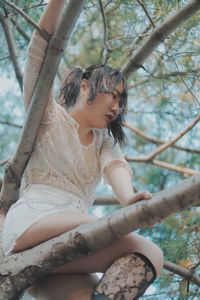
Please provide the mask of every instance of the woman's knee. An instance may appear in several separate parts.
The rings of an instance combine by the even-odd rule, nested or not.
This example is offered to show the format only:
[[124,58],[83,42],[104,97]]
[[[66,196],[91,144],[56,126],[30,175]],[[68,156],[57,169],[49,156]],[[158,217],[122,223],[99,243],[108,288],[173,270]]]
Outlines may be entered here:
[[134,233],[135,234],[129,234],[123,237],[121,241],[122,245],[122,249],[123,253],[127,253],[136,252],[140,253],[147,257],[151,262],[155,268],[157,276],[159,275],[163,267],[164,259],[163,253],[161,249],[154,243],[149,239]]

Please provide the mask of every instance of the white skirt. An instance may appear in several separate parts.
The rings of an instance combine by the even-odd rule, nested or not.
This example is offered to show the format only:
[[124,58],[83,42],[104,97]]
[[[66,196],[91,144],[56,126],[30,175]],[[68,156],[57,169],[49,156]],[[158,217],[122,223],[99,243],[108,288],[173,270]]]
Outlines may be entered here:
[[2,246],[4,255],[8,255],[12,253],[16,241],[28,228],[41,219],[53,213],[65,211],[70,211],[82,213],[87,213],[87,209],[86,205],[82,199],[72,193],[68,193],[58,188],[49,185],[37,184],[33,184],[28,187],[23,193],[23,194],[16,203],[13,204],[7,213],[3,227],[2,240]]

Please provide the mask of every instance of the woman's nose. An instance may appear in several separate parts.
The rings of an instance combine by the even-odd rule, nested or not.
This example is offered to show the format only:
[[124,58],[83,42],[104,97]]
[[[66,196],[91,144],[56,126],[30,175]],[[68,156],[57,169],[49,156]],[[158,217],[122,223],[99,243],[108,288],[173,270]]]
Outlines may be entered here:
[[111,111],[113,114],[115,116],[119,114],[119,103],[117,101],[112,105],[111,110]]

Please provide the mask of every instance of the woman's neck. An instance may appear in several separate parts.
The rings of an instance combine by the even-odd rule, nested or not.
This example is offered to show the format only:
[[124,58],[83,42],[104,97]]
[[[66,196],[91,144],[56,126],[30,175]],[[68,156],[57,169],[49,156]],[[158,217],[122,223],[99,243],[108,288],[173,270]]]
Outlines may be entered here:
[[70,116],[77,122],[79,126],[78,129],[78,133],[80,141],[83,145],[88,145],[92,143],[93,139],[93,132],[91,128],[84,118],[83,117],[83,116],[73,111],[71,113],[70,111]]

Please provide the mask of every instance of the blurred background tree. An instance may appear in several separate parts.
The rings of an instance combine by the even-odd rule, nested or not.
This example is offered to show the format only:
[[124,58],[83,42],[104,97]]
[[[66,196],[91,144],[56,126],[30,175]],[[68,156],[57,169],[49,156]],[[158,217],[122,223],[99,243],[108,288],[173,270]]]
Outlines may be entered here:
[[[125,155],[132,157],[142,157],[156,149],[159,143],[170,140],[183,129],[187,127],[194,118],[199,115],[200,110],[199,87],[200,63],[199,48],[200,14],[199,11],[175,31],[162,43],[145,62],[143,66],[131,75],[128,82],[129,90],[129,100],[127,116],[128,124],[140,130],[139,134],[126,127],[127,144],[122,147]],[[144,1],[119,0],[113,1],[106,0],[101,2],[88,0],[64,53],[57,75],[55,84],[57,99],[59,95],[59,90],[62,76],[71,66],[78,65],[85,67],[95,63],[106,63],[118,68],[122,67],[141,46],[155,28],[162,24],[170,15],[174,14],[191,1],[179,0],[164,1],[160,0]],[[1,3],[0,17],[0,86],[0,173],[2,178],[6,160],[14,154],[25,116],[22,100],[21,83],[27,46],[33,30],[32,26],[16,11]],[[171,186],[189,175],[184,168],[199,171],[200,159],[200,127],[198,123],[179,140],[176,147],[170,147],[156,157],[156,159],[174,166],[174,170],[156,166],[151,162],[130,162],[134,175],[133,185],[139,190],[148,190],[153,193]],[[199,207],[195,207],[170,217],[161,223],[147,230],[140,230],[141,234],[148,236],[162,248],[165,254],[165,259],[190,269],[194,269],[196,273],[200,275],[200,245],[199,241],[200,231]],[[175,299],[179,300],[200,298],[200,292],[197,286],[178,276],[165,270],[162,275],[149,290],[142,299]],[[33,19],[37,21],[47,1],[43,0],[36,1],[14,0],[14,4]],[[119,207],[116,206],[104,206],[95,208],[93,212],[103,214]],[[98,189],[99,194],[111,193],[109,187],[101,184]],[[102,16],[107,21],[103,26]],[[149,138],[155,139],[150,143]]]

